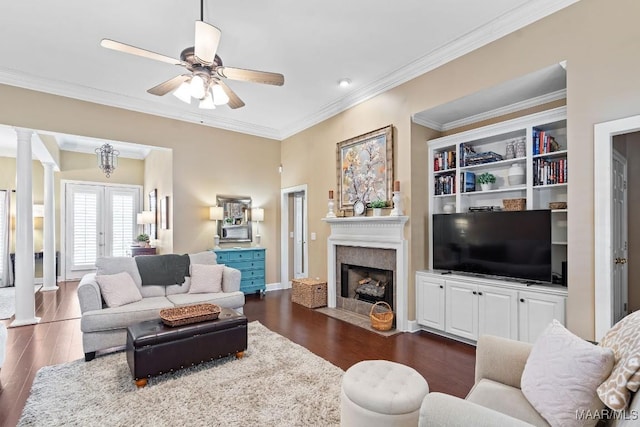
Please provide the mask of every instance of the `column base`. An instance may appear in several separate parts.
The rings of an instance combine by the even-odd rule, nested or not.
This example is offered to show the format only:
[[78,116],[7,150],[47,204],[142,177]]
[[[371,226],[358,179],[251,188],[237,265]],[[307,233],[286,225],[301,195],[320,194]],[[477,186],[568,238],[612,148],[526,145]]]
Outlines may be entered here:
[[39,317],[33,317],[35,318],[28,319],[14,320],[9,326],[10,328],[15,327],[37,324],[40,322],[41,318]]
[[55,285],[54,286],[48,287],[49,286],[45,287],[44,286],[40,289],[41,293],[43,291],[55,291],[59,289],[59,287]]

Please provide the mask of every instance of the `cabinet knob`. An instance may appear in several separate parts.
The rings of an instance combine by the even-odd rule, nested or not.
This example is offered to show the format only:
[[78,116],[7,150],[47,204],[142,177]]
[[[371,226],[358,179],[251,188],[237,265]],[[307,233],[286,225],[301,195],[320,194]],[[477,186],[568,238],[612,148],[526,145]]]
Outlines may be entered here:
[[520,302],[524,303],[525,301],[525,299],[524,298],[520,298]]
[[476,295],[478,293],[475,291],[473,291],[473,295]]
[[478,295],[483,295],[483,293],[482,292],[478,292]]
[[443,285],[439,285],[440,289],[443,289],[444,288]]

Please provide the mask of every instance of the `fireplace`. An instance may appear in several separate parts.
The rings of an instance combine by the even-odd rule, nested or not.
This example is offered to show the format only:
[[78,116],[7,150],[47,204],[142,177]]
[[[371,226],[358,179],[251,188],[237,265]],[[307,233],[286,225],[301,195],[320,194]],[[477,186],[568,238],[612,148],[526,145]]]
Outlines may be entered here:
[[346,298],[354,298],[363,301],[374,303],[381,301],[387,302],[393,308],[393,271],[369,267],[365,267],[343,263],[341,266],[341,297]]
[[[343,269],[352,270],[365,270],[367,277],[354,278],[355,283],[370,278],[375,282],[385,282],[384,299],[392,308],[395,314],[396,330],[409,331],[408,310],[408,244],[404,236],[404,227],[409,218],[405,216],[384,216],[382,217],[359,217],[323,218],[331,227],[331,234],[328,240],[328,273],[327,277],[328,291],[328,307],[352,311],[364,315],[368,315],[372,305],[377,299],[354,297],[356,287],[348,284],[351,280],[348,276],[343,279]],[[343,296],[343,282],[347,281],[347,297]],[[351,272],[356,277],[365,275],[361,272]],[[380,289],[375,288],[373,293],[378,294]],[[373,283],[377,288],[380,284]]]

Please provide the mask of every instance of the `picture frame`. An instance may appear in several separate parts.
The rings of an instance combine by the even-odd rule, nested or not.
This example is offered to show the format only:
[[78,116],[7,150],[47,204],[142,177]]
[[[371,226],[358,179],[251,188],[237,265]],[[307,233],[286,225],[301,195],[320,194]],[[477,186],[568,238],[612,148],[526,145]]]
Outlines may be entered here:
[[338,207],[342,210],[352,210],[355,202],[359,200],[366,204],[374,200],[391,200],[394,176],[393,157],[393,125],[388,126],[370,132],[338,143],[336,149],[336,167],[338,195]]
[[149,204],[149,209],[153,214],[155,221],[154,223],[150,224],[150,231],[149,233],[150,239],[157,239],[158,220],[157,197],[157,189],[153,189],[153,190],[149,192],[148,196]]
[[169,196],[164,196],[160,201],[160,220],[161,228],[164,229],[169,229],[168,207],[168,200]]

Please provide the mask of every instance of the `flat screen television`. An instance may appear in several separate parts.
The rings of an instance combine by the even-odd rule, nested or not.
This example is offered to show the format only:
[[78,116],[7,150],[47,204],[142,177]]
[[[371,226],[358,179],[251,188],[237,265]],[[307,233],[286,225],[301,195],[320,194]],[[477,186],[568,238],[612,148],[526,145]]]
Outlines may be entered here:
[[538,282],[552,282],[551,243],[551,214],[549,210],[529,210],[527,211],[506,211],[476,212],[433,215],[433,269],[505,277]]

